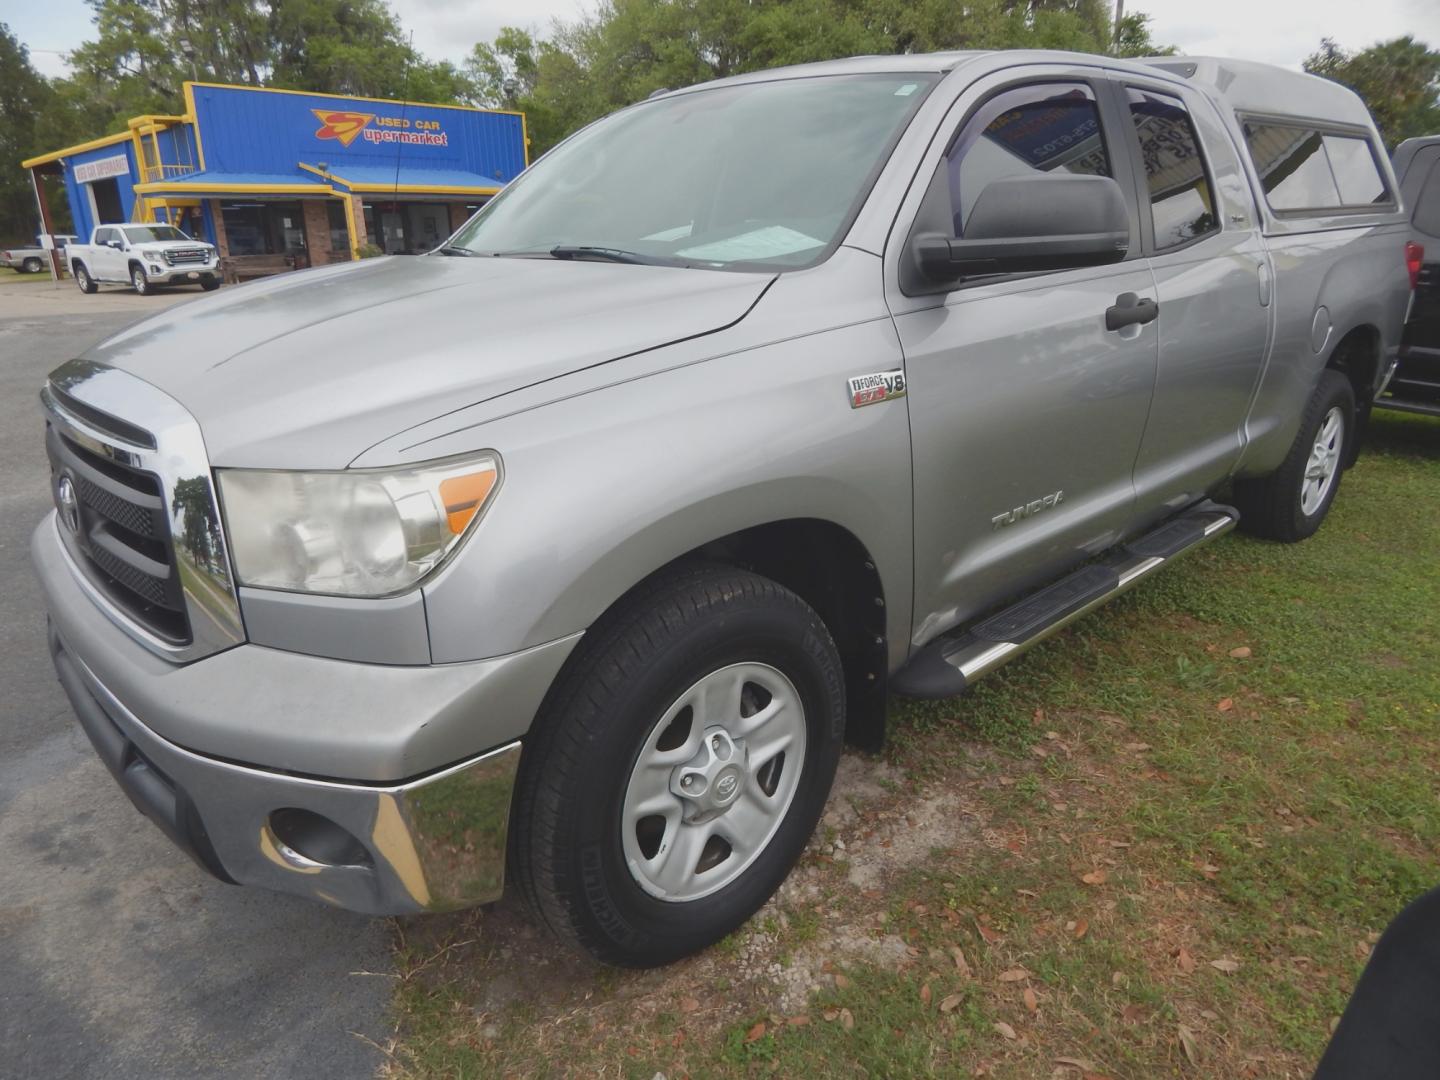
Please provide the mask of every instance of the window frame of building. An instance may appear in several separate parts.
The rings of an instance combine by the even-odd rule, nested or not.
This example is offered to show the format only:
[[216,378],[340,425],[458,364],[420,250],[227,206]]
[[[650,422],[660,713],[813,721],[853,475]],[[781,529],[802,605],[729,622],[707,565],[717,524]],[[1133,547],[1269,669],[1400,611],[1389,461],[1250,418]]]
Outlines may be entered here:
[[[1366,214],[1396,211],[1396,196],[1378,156],[1373,135],[1368,129],[1337,124],[1315,122],[1300,118],[1272,114],[1238,113],[1244,151],[1253,169],[1267,208],[1278,219]],[[1266,188],[1264,174],[1254,149],[1252,128],[1284,128],[1307,134],[1306,143],[1312,138],[1318,139],[1320,160],[1324,163],[1335,194],[1335,202],[1331,204],[1285,206],[1277,207],[1271,199],[1272,188]],[[1325,141],[1328,136],[1361,140],[1369,151],[1374,168],[1382,187],[1382,200],[1360,203],[1346,202]]]
[[[219,208],[226,238],[227,256],[235,258],[280,257],[303,256],[307,266],[310,257],[311,245],[305,226],[303,204],[298,200],[279,200],[246,199],[221,201]],[[264,239],[266,251],[235,251],[236,223],[229,219],[230,211],[255,210],[260,218],[259,233]],[[276,227],[270,215],[292,208],[297,225],[289,227],[291,231],[299,231],[301,244],[298,249],[289,248],[284,242],[285,226]],[[280,241],[279,250],[269,250],[278,236]]]
[[[1129,123],[1127,134],[1130,154],[1134,164],[1138,199],[1142,204],[1142,222],[1147,211],[1149,228],[1148,246],[1155,255],[1166,254],[1178,251],[1218,234],[1221,230],[1217,190],[1209,157],[1194,120],[1192,107],[1175,88],[1162,88],[1127,81],[1117,86],[1119,102]],[[1190,187],[1203,189],[1202,204],[1209,205],[1210,219],[1209,227],[1190,236],[1170,243],[1162,243],[1155,193],[1151,188],[1150,168],[1141,136],[1139,121],[1144,115],[1135,111],[1136,102],[1132,95],[1140,95],[1160,99],[1162,104],[1178,109],[1200,165],[1200,178]]]

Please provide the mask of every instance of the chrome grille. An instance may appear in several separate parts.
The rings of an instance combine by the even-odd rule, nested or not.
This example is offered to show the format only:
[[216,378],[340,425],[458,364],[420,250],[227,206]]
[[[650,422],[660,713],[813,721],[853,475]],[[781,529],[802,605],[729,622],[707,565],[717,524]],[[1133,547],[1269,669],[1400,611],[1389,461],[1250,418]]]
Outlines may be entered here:
[[198,424],[180,404],[150,384],[123,371],[76,359],[56,370],[40,394],[47,418],[46,440],[57,512],[54,524],[78,580],[102,612],[150,650],[178,662],[199,658],[244,641],[244,630],[213,482]]
[[205,249],[173,249],[164,251],[164,259],[170,266],[183,265],[195,265],[204,264],[209,261],[209,252]]
[[62,527],[62,537],[71,555],[112,603],[152,634],[175,646],[187,645],[192,641],[177,569],[173,563],[160,480],[154,474],[119,464],[91,451],[72,438],[60,433],[52,422],[47,431],[47,447],[52,477],[52,488],[64,526],[66,512],[59,495],[62,478],[69,478],[75,497],[73,527]]

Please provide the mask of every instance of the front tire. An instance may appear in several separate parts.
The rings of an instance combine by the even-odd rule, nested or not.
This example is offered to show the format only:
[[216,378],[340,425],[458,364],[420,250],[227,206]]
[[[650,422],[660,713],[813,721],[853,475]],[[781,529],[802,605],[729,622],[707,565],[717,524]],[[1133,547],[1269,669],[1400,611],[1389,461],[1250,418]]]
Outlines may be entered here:
[[630,967],[660,966],[702,949],[740,926],[772,895],[803,853],[828,797],[844,737],[844,682],[838,652],[822,620],[802,599],[772,580],[729,567],[698,565],[664,575],[599,622],[551,693],[527,742],[515,807],[513,867],[520,886],[542,919],[557,935],[608,963]]
[[220,281],[213,279],[206,279],[201,281],[201,287],[203,291],[214,291],[220,287]]
[[135,264],[131,270],[131,282],[135,292],[140,296],[148,295],[152,290],[147,274],[141,266]]
[[79,290],[85,294],[93,294],[98,291],[98,286],[92,278],[84,264],[76,263],[73,268],[74,279]]
[[1282,542],[1297,542],[1314,535],[1328,513],[1338,491],[1356,429],[1356,406],[1353,388],[1342,372],[1326,369],[1306,407],[1295,441],[1282,465],[1268,476],[1235,481],[1233,500],[1241,512],[1239,527],[1253,535]]

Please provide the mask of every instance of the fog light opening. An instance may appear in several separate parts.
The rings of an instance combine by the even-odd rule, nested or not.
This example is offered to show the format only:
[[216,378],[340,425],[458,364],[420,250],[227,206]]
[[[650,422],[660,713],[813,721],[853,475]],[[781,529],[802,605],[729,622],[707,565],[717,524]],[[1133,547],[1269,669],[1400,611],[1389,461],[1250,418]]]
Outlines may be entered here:
[[302,857],[312,862],[332,866],[354,866],[373,867],[373,860],[368,850],[356,837],[338,824],[315,812],[299,808],[280,808],[269,815],[269,826],[276,839]]

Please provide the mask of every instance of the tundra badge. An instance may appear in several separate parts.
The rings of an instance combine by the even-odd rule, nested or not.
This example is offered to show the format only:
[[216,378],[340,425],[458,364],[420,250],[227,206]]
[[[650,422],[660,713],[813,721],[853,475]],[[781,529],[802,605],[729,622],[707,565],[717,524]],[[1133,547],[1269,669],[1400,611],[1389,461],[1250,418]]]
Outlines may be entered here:
[[900,369],[850,377],[848,383],[851,408],[858,408],[905,396],[906,392],[906,384],[904,371]]

